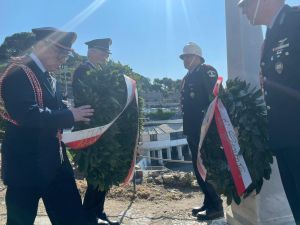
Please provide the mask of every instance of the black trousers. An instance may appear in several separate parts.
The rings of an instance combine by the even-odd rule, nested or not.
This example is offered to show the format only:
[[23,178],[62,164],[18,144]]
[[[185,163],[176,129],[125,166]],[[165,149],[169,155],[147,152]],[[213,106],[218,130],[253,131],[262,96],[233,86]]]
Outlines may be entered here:
[[220,197],[217,193],[212,185],[207,182],[203,180],[197,168],[197,157],[198,153],[199,137],[189,136],[187,136],[187,141],[192,154],[192,160],[194,172],[198,183],[201,189],[204,194],[204,201],[203,205],[206,206],[207,209],[212,210],[221,210],[223,209],[222,205],[222,201]]
[[104,207],[105,199],[107,191],[100,191],[94,188],[92,185],[88,183],[87,191],[86,191],[83,203],[83,207],[85,212],[86,217],[90,220],[95,218],[97,217],[102,218],[101,214],[104,212]]
[[282,148],[275,151],[282,182],[286,195],[294,217],[296,224],[300,225],[300,147],[298,148]]
[[46,210],[50,220],[53,225],[85,225],[81,200],[73,175],[69,171],[65,171],[65,169],[61,169],[55,178],[48,187],[44,188],[36,187],[18,187],[8,186],[6,194],[7,218],[7,225],[33,225],[37,214],[39,200],[42,199],[44,203]]

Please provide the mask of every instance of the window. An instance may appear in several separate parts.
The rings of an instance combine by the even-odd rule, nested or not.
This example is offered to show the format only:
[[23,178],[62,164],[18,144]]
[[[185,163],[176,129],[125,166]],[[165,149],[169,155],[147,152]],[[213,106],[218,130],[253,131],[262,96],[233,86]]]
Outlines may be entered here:
[[174,133],[170,133],[170,140],[174,140],[183,139],[184,137],[183,136],[183,132],[172,132]]
[[157,134],[150,134],[150,141],[157,141]]

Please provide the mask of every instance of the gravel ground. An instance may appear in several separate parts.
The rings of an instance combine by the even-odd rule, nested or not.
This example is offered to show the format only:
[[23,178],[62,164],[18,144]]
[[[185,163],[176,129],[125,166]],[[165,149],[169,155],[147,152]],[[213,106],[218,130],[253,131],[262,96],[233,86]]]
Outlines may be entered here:
[[[108,194],[105,206],[105,211],[112,219],[121,221],[125,225],[146,225],[150,224],[165,225],[173,224],[176,225],[191,225],[195,224],[206,225],[226,225],[225,219],[207,222],[198,222],[191,214],[191,208],[200,205],[203,200],[203,194],[194,188],[183,188],[177,189],[171,188],[167,188],[162,185],[147,184],[137,185],[135,194],[133,191],[133,186],[121,187],[113,187]],[[6,215],[5,196],[6,188],[0,180],[0,225],[5,225],[6,219]],[[40,201],[37,219],[36,217],[35,225],[51,225],[42,202]],[[86,188],[86,182],[81,179],[77,179],[77,185],[81,195],[84,195]],[[226,209],[227,205],[224,205],[224,209]]]
[[[137,193],[135,196],[132,191],[132,187],[125,188],[115,187],[113,188],[108,196],[105,206],[105,210],[112,219],[116,219],[120,221],[125,225],[146,225],[150,224],[165,225],[171,224],[182,225],[191,225],[196,224],[205,225],[209,224],[216,225],[222,225],[226,224],[224,219],[219,220],[208,223],[205,222],[201,223],[196,220],[191,214],[191,208],[198,205],[203,199],[202,193],[191,190],[186,190],[166,189],[161,186],[151,186],[144,185],[140,186],[137,186]],[[5,187],[0,183],[0,225],[4,225],[6,218],[6,211],[4,198],[5,194]],[[42,202],[40,202],[39,207],[38,216],[34,225],[50,225],[50,223],[46,213]],[[79,188],[82,192],[82,183],[80,180]],[[123,193],[122,197],[119,196]]]

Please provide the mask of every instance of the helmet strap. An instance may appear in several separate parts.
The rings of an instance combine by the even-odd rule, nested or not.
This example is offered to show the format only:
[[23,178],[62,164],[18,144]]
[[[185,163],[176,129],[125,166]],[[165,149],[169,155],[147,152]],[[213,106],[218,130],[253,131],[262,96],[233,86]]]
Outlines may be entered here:
[[258,11],[261,5],[261,0],[258,0],[256,6],[256,7],[253,18],[252,23],[254,26],[255,24],[255,22],[257,17]]

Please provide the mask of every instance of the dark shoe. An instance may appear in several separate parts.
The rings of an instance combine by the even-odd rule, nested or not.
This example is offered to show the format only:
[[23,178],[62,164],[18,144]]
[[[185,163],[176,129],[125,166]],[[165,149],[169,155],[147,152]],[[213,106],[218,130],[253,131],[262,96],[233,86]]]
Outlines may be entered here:
[[207,209],[205,205],[201,206],[203,207],[194,207],[192,210],[192,216],[197,217],[197,214],[200,212],[202,212],[206,210]]
[[206,213],[201,213],[200,211],[197,215],[197,220],[201,221],[205,221],[217,219],[225,217],[224,216],[224,214],[223,209],[221,210],[206,210]]
[[117,221],[110,220],[107,216],[106,213],[102,213],[99,215],[99,219],[103,220],[107,222],[107,224],[112,225],[119,225],[121,224]]

